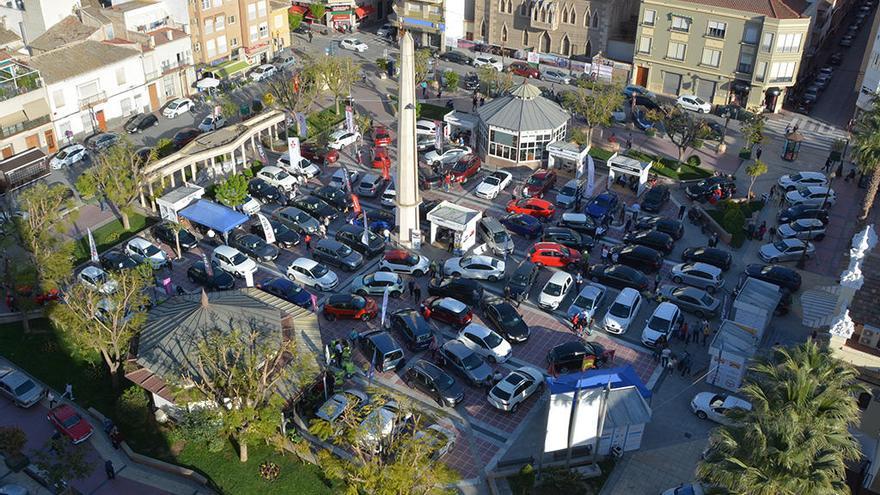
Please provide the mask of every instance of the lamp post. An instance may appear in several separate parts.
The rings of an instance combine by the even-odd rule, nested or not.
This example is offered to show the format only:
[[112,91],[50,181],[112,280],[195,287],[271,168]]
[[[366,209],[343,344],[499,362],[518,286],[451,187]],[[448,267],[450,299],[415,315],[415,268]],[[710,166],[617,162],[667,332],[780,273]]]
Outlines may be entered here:
[[726,133],[728,129],[729,123],[731,117],[731,113],[729,109],[726,109],[722,115],[725,119],[724,128],[723,126],[722,134],[720,138],[720,142],[718,148],[718,152],[723,155],[726,151],[726,145],[725,141]]

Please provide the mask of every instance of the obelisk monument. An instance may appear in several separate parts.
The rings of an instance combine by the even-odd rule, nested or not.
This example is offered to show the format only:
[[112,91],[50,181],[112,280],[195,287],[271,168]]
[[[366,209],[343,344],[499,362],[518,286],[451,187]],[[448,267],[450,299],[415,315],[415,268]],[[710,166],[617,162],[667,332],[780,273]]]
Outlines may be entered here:
[[396,198],[397,210],[396,219],[400,244],[405,247],[413,248],[413,232],[419,233],[418,207],[421,202],[418,185],[418,161],[416,139],[416,91],[414,41],[410,33],[406,32],[400,41],[400,69],[398,103],[398,133],[397,137],[398,147],[397,192]]

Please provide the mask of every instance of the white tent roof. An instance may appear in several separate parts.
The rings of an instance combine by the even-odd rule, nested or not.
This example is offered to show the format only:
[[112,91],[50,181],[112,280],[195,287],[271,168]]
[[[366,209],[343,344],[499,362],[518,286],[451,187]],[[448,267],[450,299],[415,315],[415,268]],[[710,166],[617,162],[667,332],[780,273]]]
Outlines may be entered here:
[[709,353],[715,355],[722,353],[726,355],[734,353],[744,357],[749,358],[755,354],[758,348],[759,341],[757,331],[745,325],[729,320],[724,320],[721,324],[714,338],[710,347]]

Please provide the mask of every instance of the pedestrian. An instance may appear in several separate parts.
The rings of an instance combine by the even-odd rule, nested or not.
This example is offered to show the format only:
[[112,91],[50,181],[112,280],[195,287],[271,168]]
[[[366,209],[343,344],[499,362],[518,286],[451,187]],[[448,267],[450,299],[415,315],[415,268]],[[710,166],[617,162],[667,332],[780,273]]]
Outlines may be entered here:
[[762,147],[759,146],[755,154],[756,156],[756,160],[761,160],[762,150],[763,152]]
[[439,85],[438,84],[437,97],[438,100],[442,98],[442,87]]
[[713,248],[717,246],[718,240],[718,236],[717,232],[712,232],[711,236],[710,234],[709,243],[708,241],[709,247]]
[[797,125],[796,123],[792,129],[792,133],[794,133],[798,132],[799,127],[798,123]]
[[414,279],[410,279],[407,284],[407,288],[411,294],[413,293],[416,286],[415,280]]
[[770,196],[771,198],[775,198],[778,192],[778,188],[777,184],[773,184],[771,187],[770,192]]
[[426,99],[427,97],[427,87],[426,83],[423,82],[422,85],[422,95],[423,99]]
[[786,199],[785,194],[781,194],[779,198],[778,205],[778,207],[782,208],[785,204]]
[[121,443],[121,435],[117,427],[114,425],[109,433],[109,437],[112,445],[114,449],[118,449]]
[[668,347],[664,347],[661,352],[661,365],[665,370],[669,366],[672,353],[671,349]]
[[837,170],[836,168],[835,178],[838,178],[843,176],[843,162],[841,161],[838,165]]
[[322,223],[321,225],[320,223],[318,230],[320,237],[325,238],[327,237],[327,229],[326,225]]
[[438,264],[436,260],[432,260],[430,264],[429,263],[428,275],[429,273],[429,278],[433,280],[437,274],[437,272]]
[[383,236],[387,244],[391,242],[391,233],[389,229],[387,228],[386,227],[383,231]]
[[686,348],[689,341],[690,339],[688,323],[686,321],[684,322],[683,322],[680,328],[680,337],[683,342],[684,342]]
[[758,229],[757,234],[757,239],[761,241],[763,241],[764,236],[767,230],[766,220],[765,222],[764,220]]
[[682,377],[689,376],[690,374],[690,364],[691,358],[689,353],[685,352],[682,358],[679,363],[679,367],[680,373]]
[[632,134],[630,133],[627,138],[625,143],[626,145],[626,149],[628,150],[632,148]]
[[66,385],[64,395],[63,393],[62,398],[66,397],[67,399],[71,401],[75,401],[74,395],[73,392],[72,384],[68,383]]
[[485,103],[485,98],[484,96],[480,96],[479,102],[479,106],[482,107]]
[[49,402],[49,409],[53,409],[57,403],[57,400],[53,392],[51,390],[47,392],[47,398]]
[[853,167],[853,169],[851,169],[845,178],[845,182],[849,182],[850,180],[854,180],[856,175],[856,171]]
[[476,112],[478,105],[478,101],[479,101],[477,96],[476,93],[475,93],[472,99],[472,113]]
[[702,331],[703,335],[702,344],[705,347],[707,343],[708,339],[711,334],[711,331],[708,320],[703,319],[702,324]]
[[108,459],[105,463],[105,470],[107,477],[111,480],[115,478],[115,469],[112,461]]
[[307,252],[311,253],[311,243],[312,239],[311,235],[307,233],[304,240],[306,246]]
[[683,219],[685,215],[687,210],[687,206],[683,203],[679,208],[678,217],[679,221]]
[[661,273],[658,271],[659,272],[655,275],[654,282],[654,291],[655,293],[659,291],[659,287],[662,279]]
[[578,272],[575,277],[576,291],[579,293],[583,284],[583,278],[582,273]]
[[421,290],[420,288],[417,284],[412,290],[411,292],[413,296],[413,301],[417,302],[421,300]]
[[768,238],[770,242],[774,242],[775,240],[777,231],[775,227],[770,227],[768,230]]
[[600,252],[602,262],[605,263],[607,262],[609,254],[609,250],[607,245],[603,244],[602,246],[601,253]]
[[310,31],[308,31],[308,42],[311,43],[312,43],[313,39],[313,34],[310,29]]

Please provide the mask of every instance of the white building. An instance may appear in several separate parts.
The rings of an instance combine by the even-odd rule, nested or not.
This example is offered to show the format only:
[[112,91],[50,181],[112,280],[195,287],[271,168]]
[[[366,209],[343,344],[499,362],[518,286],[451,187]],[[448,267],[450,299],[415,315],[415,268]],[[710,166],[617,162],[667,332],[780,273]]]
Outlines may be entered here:
[[856,114],[873,109],[872,99],[880,90],[880,32],[878,32],[878,25],[880,25],[880,16],[875,16],[871,28],[871,37],[866,47],[857,80],[857,87],[860,88],[856,104]]
[[49,102],[56,133],[60,140],[83,134],[90,134],[108,129],[108,121],[124,118],[136,112],[149,111],[150,103],[146,85],[143,58],[139,50],[129,46],[89,40],[72,44],[32,58],[29,64],[41,72],[49,97]]

